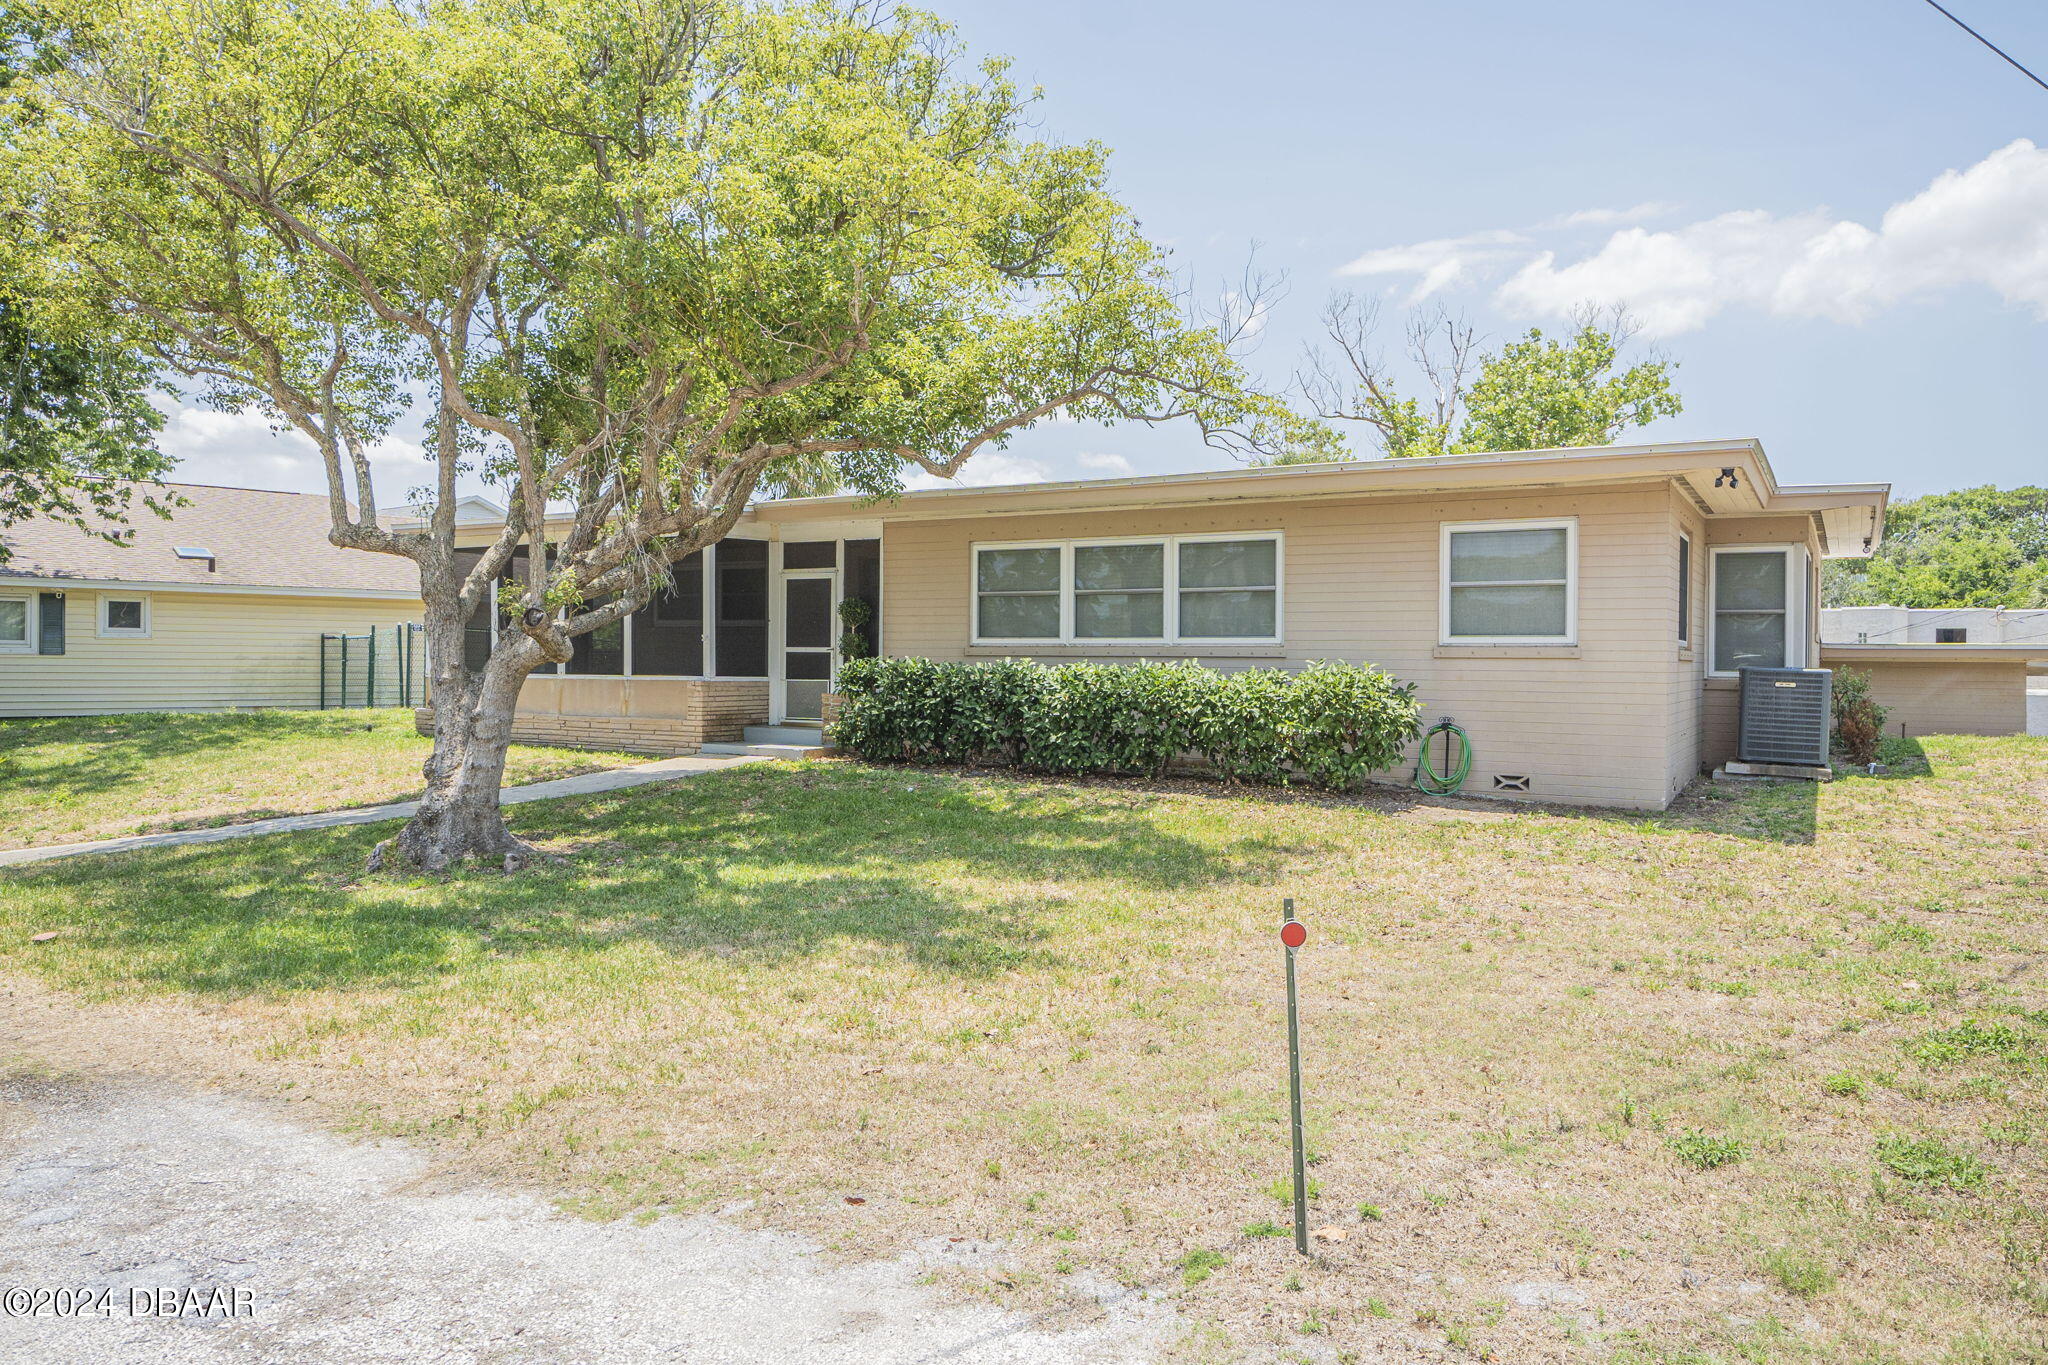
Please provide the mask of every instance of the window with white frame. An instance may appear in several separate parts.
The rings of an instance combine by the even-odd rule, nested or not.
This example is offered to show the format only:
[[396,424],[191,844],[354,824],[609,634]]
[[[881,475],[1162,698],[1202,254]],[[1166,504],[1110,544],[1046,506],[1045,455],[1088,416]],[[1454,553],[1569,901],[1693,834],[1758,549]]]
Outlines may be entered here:
[[1803,600],[1804,551],[1792,546],[1730,546],[1712,550],[1711,615],[1711,672],[1730,676],[1745,667],[1798,667],[1803,661],[1796,644],[1803,629],[1799,607]]
[[974,638],[977,643],[1132,644],[1275,642],[1280,638],[1280,538],[1277,533],[1225,534],[986,545],[974,546]]
[[34,608],[32,596],[25,594],[0,594],[0,652],[26,653],[34,649]]
[[1442,528],[1440,612],[1443,644],[1573,644],[1576,640],[1576,523],[1575,519],[1445,523]]
[[150,601],[148,597],[102,595],[99,600],[98,635],[109,638],[144,638],[150,634]]
[[1166,545],[1157,541],[1134,543],[1075,544],[1072,548],[1073,635],[1086,640],[1150,640],[1166,638]]
[[1678,545],[1678,618],[1677,639],[1683,647],[1691,644],[1690,625],[1692,598],[1692,542],[1689,535],[1680,534]]
[[1247,539],[1184,539],[1178,544],[1177,623],[1180,639],[1277,639],[1279,635],[1279,542],[1275,537]]
[[1063,605],[1064,547],[1059,544],[987,547],[976,550],[976,637],[1009,641],[1057,641],[1066,635]]

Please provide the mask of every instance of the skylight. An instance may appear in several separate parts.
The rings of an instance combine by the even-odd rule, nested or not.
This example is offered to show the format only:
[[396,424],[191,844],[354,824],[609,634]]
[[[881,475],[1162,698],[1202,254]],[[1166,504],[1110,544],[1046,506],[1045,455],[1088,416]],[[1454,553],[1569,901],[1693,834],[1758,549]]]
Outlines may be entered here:
[[216,557],[210,549],[202,547],[184,546],[175,547],[175,553],[178,558],[190,560],[212,560]]

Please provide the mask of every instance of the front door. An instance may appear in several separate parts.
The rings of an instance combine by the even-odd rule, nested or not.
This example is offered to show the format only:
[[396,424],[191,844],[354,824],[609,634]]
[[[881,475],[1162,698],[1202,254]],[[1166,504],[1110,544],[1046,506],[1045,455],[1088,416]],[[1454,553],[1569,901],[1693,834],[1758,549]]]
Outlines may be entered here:
[[782,700],[780,720],[790,722],[818,722],[822,717],[822,703],[832,679],[836,573],[824,571],[785,572],[782,584]]

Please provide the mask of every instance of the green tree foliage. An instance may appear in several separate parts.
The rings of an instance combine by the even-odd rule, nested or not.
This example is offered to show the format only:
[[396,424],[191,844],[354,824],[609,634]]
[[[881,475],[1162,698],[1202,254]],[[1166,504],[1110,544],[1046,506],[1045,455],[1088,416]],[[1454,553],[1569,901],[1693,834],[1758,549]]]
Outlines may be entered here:
[[1924,496],[1892,504],[1887,511],[1884,537],[1875,554],[1866,559],[1829,561],[1824,582],[1824,601],[1827,606],[1889,605],[1916,608],[1971,607],[2048,608],[2048,487],[2026,486],[2006,490],[1982,486]]
[[[1352,294],[1335,296],[1322,317],[1331,350],[1313,346],[1298,382],[1321,417],[1365,423],[1382,455],[1395,458],[1459,453],[1580,447],[1613,443],[1623,432],[1683,410],[1670,378],[1673,363],[1656,357],[1621,367],[1634,328],[1624,311],[1578,313],[1561,339],[1534,329],[1490,353],[1480,353],[1474,329],[1440,310],[1414,314],[1407,325],[1407,356],[1432,392],[1427,401],[1402,393],[1375,342],[1378,301]],[[1280,462],[1316,455],[1290,452]]]
[[[20,285],[36,276],[38,243],[24,215],[0,200],[0,376],[0,528],[31,517],[62,521],[117,544],[133,536],[122,527],[137,495],[151,510],[163,512],[170,499],[134,485],[159,479],[173,463],[151,444],[163,417],[147,400],[156,380],[151,366],[101,325],[105,319],[69,319],[38,313]],[[39,14],[27,7],[0,9],[0,148],[14,142],[35,115],[34,105],[6,98],[17,82],[55,66],[49,31]],[[0,563],[10,556],[5,540],[0,538]]]
[[[1254,391],[1217,331],[1190,317],[1159,253],[1109,191],[1105,149],[1038,137],[1032,98],[931,16],[871,0],[407,0],[46,0],[53,17],[78,36],[60,69],[30,83],[48,118],[0,156],[0,184],[58,246],[40,283],[79,310],[124,319],[157,357],[229,407],[258,410],[306,435],[325,461],[335,544],[415,561],[437,677],[427,796],[396,851],[431,868],[474,853],[527,861],[496,810],[511,708],[528,673],[638,608],[666,583],[668,564],[723,537],[757,494],[827,482],[886,497],[911,469],[946,477],[1032,423],[1059,413],[1110,422],[1186,420],[1222,447],[1265,451],[1314,434],[1279,401]],[[421,394],[434,438],[421,527],[384,525],[368,450],[403,419]],[[455,558],[456,475],[465,462],[510,490],[509,524],[474,562]],[[464,669],[461,631],[523,544],[533,552],[486,667]]]

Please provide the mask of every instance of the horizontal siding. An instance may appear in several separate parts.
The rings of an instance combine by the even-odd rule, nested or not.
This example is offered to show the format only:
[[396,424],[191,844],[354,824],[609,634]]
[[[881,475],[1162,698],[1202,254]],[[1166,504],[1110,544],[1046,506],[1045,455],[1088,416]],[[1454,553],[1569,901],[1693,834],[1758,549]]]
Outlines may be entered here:
[[[1373,663],[1418,686],[1426,724],[1450,714],[1474,740],[1474,769],[1466,790],[1484,794],[1497,774],[1528,774],[1532,798],[1658,808],[1669,800],[1675,686],[1673,517],[1668,489],[1661,485],[1588,491],[1218,504],[1194,509],[888,523],[884,536],[886,597],[882,614],[885,653],[951,659],[1001,654],[969,647],[970,546],[974,541],[1268,530],[1285,533],[1284,644],[1267,657],[1208,657],[1197,648],[1152,650],[1145,657],[1195,657],[1221,667],[1301,666],[1317,658]],[[1579,656],[1437,656],[1440,523],[1567,516],[1579,518]],[[1090,657],[1084,646],[1068,652],[1034,651],[1034,657]]]
[[420,616],[418,603],[310,597],[159,592],[150,594],[150,638],[102,639],[95,632],[99,593],[74,590],[67,594],[66,651],[63,655],[0,654],[0,716],[101,714],[143,711],[200,711],[236,708],[311,708],[319,705],[320,633],[383,630]]

